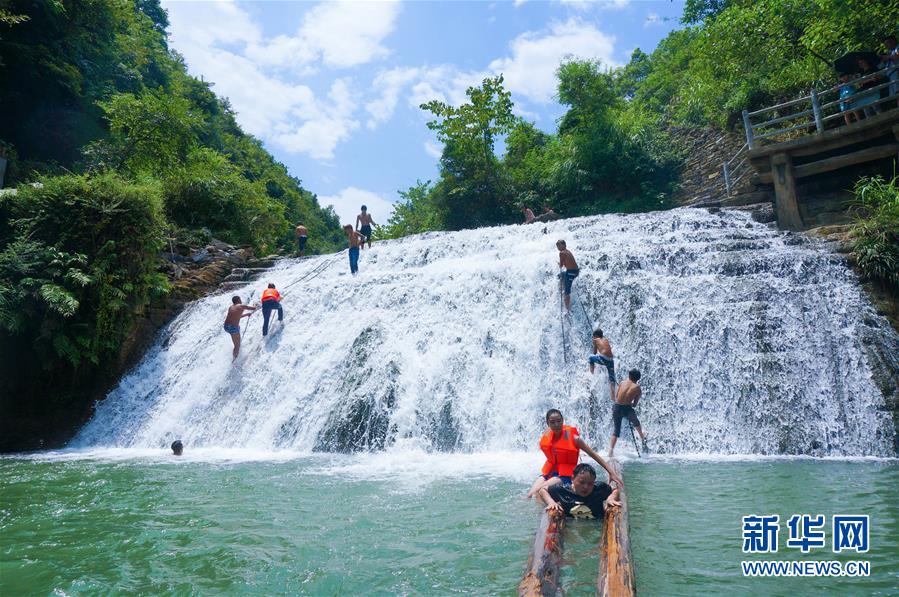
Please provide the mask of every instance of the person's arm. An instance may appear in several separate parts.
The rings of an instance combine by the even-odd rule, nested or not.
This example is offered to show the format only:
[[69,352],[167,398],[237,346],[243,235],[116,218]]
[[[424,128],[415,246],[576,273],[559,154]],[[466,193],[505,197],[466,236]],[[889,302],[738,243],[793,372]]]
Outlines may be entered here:
[[548,491],[545,487],[541,487],[539,491],[539,496],[547,505],[545,509],[548,512],[559,514],[564,514],[564,510],[562,506],[551,497]]
[[633,401],[632,402],[632,407],[636,407],[639,401],[642,396],[642,389],[638,387],[637,389],[637,393]]
[[602,457],[598,454],[579,436],[577,436],[574,441],[577,446],[586,453],[605,469],[611,481],[613,481],[620,486],[624,486],[623,480],[617,475],[613,471]]
[[541,489],[547,489],[552,486],[561,483],[561,479],[558,477],[552,477],[547,480],[543,480],[541,484],[536,485],[528,492],[526,497],[530,498],[537,493],[538,496]]
[[356,230],[358,231],[360,227],[360,223],[361,219],[359,215],[357,215],[356,222]]
[[605,501],[606,507],[620,507],[622,503],[618,500],[619,492],[619,488],[613,488],[613,491]]

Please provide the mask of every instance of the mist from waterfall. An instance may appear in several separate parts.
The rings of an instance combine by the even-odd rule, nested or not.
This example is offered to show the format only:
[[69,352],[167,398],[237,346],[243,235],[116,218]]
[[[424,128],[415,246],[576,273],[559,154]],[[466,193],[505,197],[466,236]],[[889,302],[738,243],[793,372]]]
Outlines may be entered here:
[[[656,453],[893,455],[894,426],[873,374],[881,367],[895,368],[899,341],[887,322],[874,311],[842,259],[818,241],[756,223],[744,212],[681,209],[650,214],[597,216],[555,222],[422,235],[378,243],[362,252],[359,276],[350,277],[346,254],[283,261],[259,280],[233,293],[256,299],[269,280],[284,290],[285,320],[261,337],[261,312],[250,317],[239,360],[231,366],[231,340],[221,327],[232,292],[194,302],[162,332],[155,346],[97,407],[95,415],[72,442],[72,447],[163,447],[177,437],[192,447],[247,448],[257,450],[375,451],[399,445],[438,451],[474,452],[533,450],[544,427],[543,414],[554,406],[594,444],[605,446],[612,425],[606,370],[587,374],[591,329],[601,327],[613,346],[619,380],[633,367],[642,371],[643,397],[638,412]],[[555,240],[565,238],[582,270],[574,285],[571,317],[561,313]],[[328,261],[321,274],[290,286]]]

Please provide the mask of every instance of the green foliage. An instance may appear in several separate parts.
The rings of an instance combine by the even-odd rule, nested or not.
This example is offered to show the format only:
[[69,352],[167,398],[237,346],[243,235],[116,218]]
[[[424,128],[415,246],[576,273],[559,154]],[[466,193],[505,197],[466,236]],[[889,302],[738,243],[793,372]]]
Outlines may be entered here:
[[237,168],[222,155],[210,149],[201,149],[192,153],[183,165],[174,166],[164,180],[164,191],[166,212],[173,223],[188,228],[208,228],[214,236],[235,244],[251,244],[264,251],[272,248],[289,224],[284,218],[284,206],[270,200],[261,181],[251,182],[241,176]]
[[9,226],[4,235],[9,241],[0,253],[0,326],[15,340],[21,363],[39,362],[51,376],[62,375],[67,366],[74,370],[87,366],[97,366],[114,357],[138,310],[143,309],[150,299],[167,291],[165,277],[156,271],[164,221],[159,185],[129,183],[114,174],[96,177],[68,176],[44,179],[41,187],[21,186],[16,194],[2,197],[2,211],[9,216]]
[[441,160],[441,183],[438,199],[445,216],[445,223],[451,230],[493,224],[507,219],[513,210],[503,193],[503,182],[494,148],[497,137],[508,132],[514,122],[510,93],[503,88],[503,76],[484,79],[480,87],[470,87],[466,92],[469,102],[456,107],[435,100],[421,105],[422,109],[431,112],[436,118],[428,122],[428,128],[437,132],[438,139],[445,144]]
[[[830,63],[846,51],[879,48],[884,35],[892,33],[899,18],[899,3],[875,0],[688,0],[681,21],[693,26],[669,34],[652,53],[647,68],[640,58],[615,74],[621,80],[619,95],[628,97],[675,123],[731,125],[737,122],[742,109],[752,110],[802,95],[811,87],[824,87],[834,84],[837,77]],[[644,76],[642,83],[632,84],[634,69]]]
[[408,235],[443,229],[443,217],[440,206],[436,204],[435,199],[438,195],[433,192],[434,188],[429,181],[423,182],[419,181],[406,191],[398,191],[402,201],[394,203],[394,211],[386,225],[379,227],[377,232],[378,238],[399,238]]
[[871,177],[858,180],[855,189],[858,217],[850,233],[854,240],[852,251],[859,268],[867,275],[882,282],[895,291],[899,291],[899,176],[887,181],[880,177]]

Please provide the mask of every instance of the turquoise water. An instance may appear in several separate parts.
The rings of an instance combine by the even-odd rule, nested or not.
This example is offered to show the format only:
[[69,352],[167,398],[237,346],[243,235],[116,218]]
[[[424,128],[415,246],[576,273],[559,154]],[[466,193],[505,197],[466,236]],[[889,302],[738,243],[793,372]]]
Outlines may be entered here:
[[[202,594],[513,594],[523,571],[536,523],[537,506],[521,498],[530,478],[530,457],[506,454],[471,456],[307,456],[270,460],[232,461],[215,457],[179,460],[156,453],[122,453],[89,457],[57,456],[0,459],[0,595],[101,594],[108,592]],[[764,595],[833,594],[899,595],[899,462],[887,461],[773,460],[625,462],[624,472],[630,498],[632,539],[640,595],[753,594]],[[784,549],[774,559],[867,560],[872,564],[869,579],[754,579],[741,577],[739,561],[758,558],[741,554],[741,515],[771,513],[784,520],[794,513],[825,514],[828,518],[828,547],[806,556]],[[576,522],[566,530],[566,565],[562,573],[568,594],[592,594],[595,587],[597,522]],[[869,554],[845,557],[830,553],[829,517],[837,513],[871,515],[871,548]]]

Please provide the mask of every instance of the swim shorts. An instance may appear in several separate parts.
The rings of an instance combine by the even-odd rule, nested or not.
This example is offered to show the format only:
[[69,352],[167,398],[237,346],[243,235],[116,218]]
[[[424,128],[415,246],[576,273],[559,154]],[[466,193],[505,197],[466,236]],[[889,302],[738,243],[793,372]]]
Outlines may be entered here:
[[607,369],[610,384],[611,383],[616,383],[614,368],[614,359],[598,354],[589,356],[589,363],[595,365],[599,364],[604,365]]
[[572,282],[579,274],[579,269],[569,269],[559,274],[564,281],[564,295],[571,295]]
[[372,235],[372,229],[370,225],[363,225],[365,226],[361,226],[360,233],[364,236],[365,236],[367,240],[370,240]]
[[308,238],[307,236],[300,236],[298,239],[298,248],[299,252],[303,252],[305,248]]
[[240,327],[226,323],[223,326],[223,328],[227,333],[232,334],[236,334],[240,333]]
[[626,417],[629,421],[632,427],[636,428],[640,428],[640,423],[632,406],[619,404],[613,404],[613,423],[614,425],[613,436],[619,437],[621,428],[622,419]]

